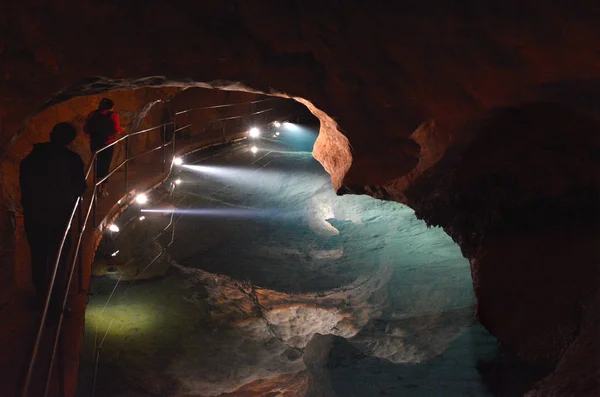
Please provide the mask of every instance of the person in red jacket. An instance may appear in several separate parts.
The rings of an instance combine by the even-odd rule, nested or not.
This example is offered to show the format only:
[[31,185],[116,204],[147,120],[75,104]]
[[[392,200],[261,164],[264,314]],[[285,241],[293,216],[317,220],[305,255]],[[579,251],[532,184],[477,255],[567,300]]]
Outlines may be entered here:
[[[99,105],[98,109],[90,113],[87,118],[84,127],[84,132],[90,136],[90,147],[92,154],[97,153],[97,161],[95,169],[96,177],[98,181],[108,175],[114,151],[114,145],[101,150],[99,150],[116,141],[117,135],[125,130],[121,127],[118,113],[114,112],[114,102],[108,98],[102,98]],[[101,184],[99,195],[102,198],[109,196],[106,187],[108,179]]]

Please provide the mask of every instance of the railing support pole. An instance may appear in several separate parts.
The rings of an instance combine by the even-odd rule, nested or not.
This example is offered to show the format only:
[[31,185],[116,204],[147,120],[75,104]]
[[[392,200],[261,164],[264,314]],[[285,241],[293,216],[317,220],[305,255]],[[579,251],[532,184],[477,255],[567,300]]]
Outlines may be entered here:
[[172,159],[175,158],[176,152],[176,125],[174,122],[173,127],[173,132],[171,140],[172,146]]
[[253,111],[254,105],[253,107],[253,102],[250,102],[249,105],[248,115],[247,128],[245,129],[249,130],[252,126],[252,117]]
[[93,210],[93,215],[92,213],[93,221],[93,227],[95,228],[97,225],[97,190],[98,186],[97,185],[98,176],[97,151],[93,158],[94,164],[93,169],[94,167],[93,178],[93,192],[92,196],[93,204],[92,202]]
[[166,125],[164,125],[162,131],[162,172],[164,173],[166,169]]
[[[83,284],[83,253],[81,248],[80,248],[76,259],[78,268],[78,284],[80,293],[84,291]],[[83,235],[84,231],[83,206],[83,196],[81,199],[81,204],[78,209],[78,231],[80,236]]]
[[124,166],[125,168],[125,194],[129,193],[128,192],[128,169],[129,149],[129,138],[127,135],[125,138],[125,161],[126,161]]

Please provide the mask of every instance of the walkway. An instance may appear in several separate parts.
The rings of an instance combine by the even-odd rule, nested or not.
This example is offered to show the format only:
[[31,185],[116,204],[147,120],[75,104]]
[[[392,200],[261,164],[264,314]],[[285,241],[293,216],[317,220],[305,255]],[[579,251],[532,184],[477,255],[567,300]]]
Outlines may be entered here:
[[[6,305],[0,308],[0,322],[2,329],[0,336],[0,397],[14,397],[22,380],[20,377],[25,369],[39,320],[40,313],[34,298],[33,286],[26,289],[15,286]],[[124,204],[127,193],[143,190],[162,181],[166,175],[162,170],[162,151],[156,151],[143,158],[131,162],[128,171],[129,190],[125,191],[125,174],[124,169],[119,170],[110,178],[108,188],[111,194],[108,198],[98,200],[97,216],[98,223],[113,210],[119,199]],[[70,342],[64,350],[65,362],[65,373],[76,374],[79,366],[79,348],[82,338],[83,317],[85,312],[86,300],[86,293],[80,293],[79,278],[76,273],[70,300],[71,315],[65,319],[65,340]],[[179,148],[213,144],[223,140],[219,135],[212,140],[207,141],[205,136],[197,136],[176,142]],[[94,255],[94,244],[83,245],[84,262],[88,264],[84,269],[82,276],[84,290],[88,289],[90,264]],[[17,236],[15,246],[16,252],[30,252],[23,230],[22,218],[18,218]],[[19,280],[30,280],[28,255],[18,257],[26,263],[18,263],[15,267],[28,273],[19,274]],[[74,375],[70,383],[63,385],[68,395],[73,395],[76,386]],[[54,329],[50,329],[44,335],[43,344],[48,345],[52,342]],[[90,242],[94,240],[93,234],[94,229],[89,225],[84,241]],[[84,206],[86,209],[92,192],[87,193]],[[166,155],[169,162],[172,156],[170,147]],[[45,352],[42,356],[48,357],[50,352]],[[170,163],[165,167],[168,173]],[[44,377],[41,373],[37,378]],[[90,179],[88,185],[93,184]]]
[[[19,377],[23,372],[39,319],[39,313],[33,297],[33,290],[15,289],[12,298],[7,305],[0,310],[0,322],[3,328],[0,350],[3,354],[0,358],[0,368],[1,378],[0,396],[13,397],[20,381]],[[161,158],[161,153],[153,153],[146,163],[132,164],[129,170],[130,190],[144,189],[153,184],[159,182],[164,175],[160,176]],[[110,197],[98,201],[97,218],[100,222],[115,204],[125,195],[124,172],[118,172],[109,180],[109,189],[112,193]],[[73,316],[68,318],[65,327],[67,334],[65,339],[70,341],[70,345],[77,344],[77,340],[81,340],[81,317]],[[77,307],[85,307],[85,296],[76,294],[71,298],[73,312],[83,315],[84,311]],[[16,250],[28,250],[26,239],[23,233],[21,223],[16,243]],[[68,354],[72,355],[72,360],[67,360],[67,365],[78,366],[78,352],[68,348]],[[88,246],[83,255],[88,258],[92,256],[92,247]],[[52,336],[49,331],[44,340],[46,344],[50,343]],[[20,263],[20,268],[29,270],[29,266]],[[83,275],[83,280],[89,280],[89,275]],[[89,202],[89,193],[85,202]],[[76,274],[74,282],[78,279]],[[79,290],[78,286],[73,290]]]

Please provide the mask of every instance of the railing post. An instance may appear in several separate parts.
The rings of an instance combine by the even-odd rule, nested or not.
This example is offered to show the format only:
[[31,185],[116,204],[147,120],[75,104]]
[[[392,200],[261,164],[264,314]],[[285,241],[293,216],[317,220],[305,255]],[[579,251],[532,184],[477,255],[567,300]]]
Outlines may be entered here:
[[125,194],[129,193],[128,192],[128,169],[129,149],[129,137],[130,136],[126,135],[125,140],[125,166],[124,164],[125,170]]
[[96,151],[93,158],[94,164],[93,169],[94,167],[93,178],[93,187],[92,198],[93,204],[92,202],[93,212],[93,227],[95,228],[97,224],[97,218],[96,220],[97,210],[97,184],[98,176],[97,153]]
[[162,148],[162,172],[165,172],[166,168],[166,125],[163,125],[162,134],[162,142],[161,140]]
[[172,130],[173,130],[172,139],[171,144],[172,142],[172,158],[175,158],[176,150],[176,140],[177,130],[176,125],[177,124],[173,123]]
[[[76,260],[77,260],[78,272],[78,279],[79,291],[80,293],[84,291],[83,284],[83,252],[80,246]],[[84,232],[83,207],[83,198],[82,196],[78,210],[78,226],[79,235],[82,236]]]
[[253,102],[250,102],[249,105],[248,118],[247,125],[247,129],[249,129],[251,127],[252,121],[253,107],[254,109]]

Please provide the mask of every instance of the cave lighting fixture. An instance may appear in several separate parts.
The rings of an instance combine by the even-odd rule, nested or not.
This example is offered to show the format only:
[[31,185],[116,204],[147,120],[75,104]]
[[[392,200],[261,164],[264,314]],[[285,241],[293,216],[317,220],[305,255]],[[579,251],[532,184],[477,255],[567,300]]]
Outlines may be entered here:
[[258,150],[259,149],[255,146],[252,146],[251,149],[250,149],[253,154],[256,154]]
[[183,159],[180,157],[176,157],[173,159],[173,163],[178,166],[182,165],[183,163]]
[[252,127],[249,132],[249,136],[252,138],[258,138],[260,135],[260,130],[256,127]]
[[141,193],[136,196],[135,201],[139,204],[144,204],[148,202],[148,198],[146,194]]
[[144,217],[143,215],[139,217],[140,222],[141,221],[145,220],[145,215]]
[[114,224],[111,224],[107,227],[109,231],[114,232],[115,232],[115,233],[120,231],[119,227],[118,226]]
[[281,135],[280,134],[280,132],[278,131],[274,134],[277,136]]
[[282,124],[278,121],[276,121],[272,124],[277,128],[279,128],[281,125]]
[[177,185],[178,185],[182,183],[182,180],[181,179],[177,179],[173,182]]
[[117,250],[110,255],[113,257],[115,257],[119,252],[119,250]]

